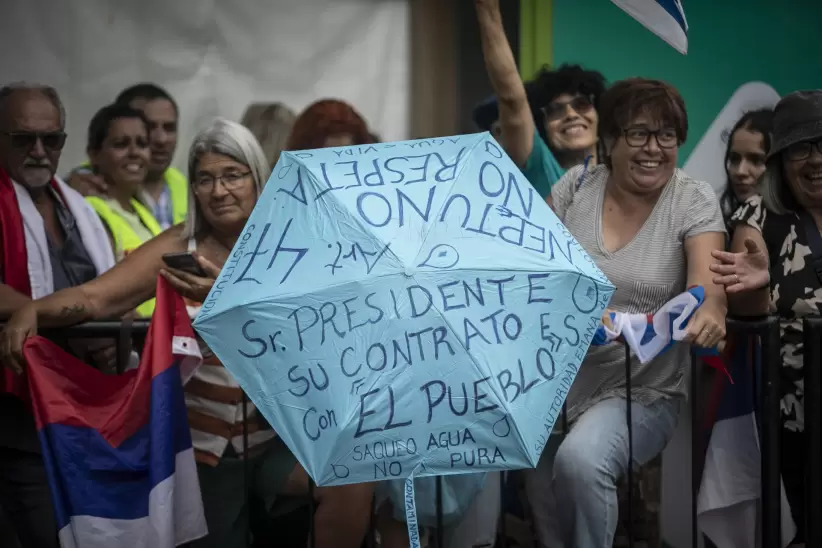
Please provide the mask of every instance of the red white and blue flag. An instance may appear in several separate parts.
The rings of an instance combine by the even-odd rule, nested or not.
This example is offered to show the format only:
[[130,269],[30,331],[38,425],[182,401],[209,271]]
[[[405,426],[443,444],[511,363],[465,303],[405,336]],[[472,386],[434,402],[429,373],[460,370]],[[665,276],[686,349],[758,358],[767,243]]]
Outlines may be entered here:
[[[698,501],[698,521],[700,529],[715,545],[724,548],[748,548],[758,545],[760,522],[761,468],[759,434],[759,419],[754,403],[753,378],[761,378],[760,350],[756,341],[729,341],[726,351],[730,377],[717,375],[709,409],[706,430],[707,447]],[[781,516],[782,548],[789,545],[796,531],[783,486],[781,492]]]
[[688,26],[680,0],[612,0],[612,2],[682,54],[687,54],[688,44]]
[[139,368],[116,376],[106,375],[83,363],[44,338],[34,337],[27,341],[24,348],[31,399],[58,524],[60,544],[64,548],[171,548],[204,536],[207,532],[185,405],[182,377],[188,377],[202,359],[182,300],[161,277],[157,287],[157,303]]
[[[644,364],[669,349],[675,342],[683,340],[687,332],[687,324],[692,316],[704,301],[704,287],[695,285],[667,302],[653,314],[637,314],[618,312],[608,312],[609,323],[600,325],[596,332],[591,345],[598,346],[617,340],[623,340],[631,349],[633,354]],[[694,349],[702,361],[713,367],[724,370],[724,365],[720,357],[718,349]]]

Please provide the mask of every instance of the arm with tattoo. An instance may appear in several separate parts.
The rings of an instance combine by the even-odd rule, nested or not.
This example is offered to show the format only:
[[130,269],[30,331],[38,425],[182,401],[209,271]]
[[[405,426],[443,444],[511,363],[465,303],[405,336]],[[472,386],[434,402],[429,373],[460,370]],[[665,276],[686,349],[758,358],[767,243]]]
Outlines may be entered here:
[[91,303],[80,286],[59,291],[32,303],[37,313],[38,324],[42,327],[66,327],[96,318]]

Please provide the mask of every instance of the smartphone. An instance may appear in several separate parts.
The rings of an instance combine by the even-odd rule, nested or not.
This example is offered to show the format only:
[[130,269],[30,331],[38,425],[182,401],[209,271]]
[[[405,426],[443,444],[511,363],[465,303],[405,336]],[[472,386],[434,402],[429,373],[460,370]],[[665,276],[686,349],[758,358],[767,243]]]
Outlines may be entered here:
[[195,257],[192,252],[180,252],[178,253],[169,253],[162,256],[164,262],[168,267],[180,270],[201,277],[206,277],[207,275]]

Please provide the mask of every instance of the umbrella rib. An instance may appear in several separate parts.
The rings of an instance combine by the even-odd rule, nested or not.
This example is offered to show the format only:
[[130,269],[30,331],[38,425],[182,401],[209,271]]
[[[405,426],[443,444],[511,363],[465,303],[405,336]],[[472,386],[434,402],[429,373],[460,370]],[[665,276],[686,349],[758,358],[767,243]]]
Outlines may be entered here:
[[[448,203],[448,199],[452,196],[453,190],[463,171],[466,169],[469,162],[465,160],[460,168],[458,173],[455,174],[454,181],[451,185],[442,203],[441,207],[437,212],[434,218],[436,219],[442,212]],[[414,265],[419,264],[419,260],[423,249],[424,249],[432,230],[428,230],[421,243],[420,248],[413,262]],[[471,153],[478,147],[480,143],[485,141],[482,139],[477,139],[471,148],[466,154],[466,158],[471,158]]]
[[[402,264],[399,258],[390,247],[390,242],[386,243],[374,232],[366,228],[362,222],[337,198],[336,193],[328,191],[322,188],[316,175],[305,163],[299,162],[305,169],[316,195],[314,202],[318,208],[324,208],[323,212],[329,219],[334,218],[329,215],[332,205],[339,216],[343,217],[354,226],[358,227],[360,233],[369,237],[372,243],[377,242],[377,249],[385,248],[388,251],[398,264]],[[325,199],[326,195],[332,195],[331,199]],[[337,219],[336,224],[341,224],[341,219]]]

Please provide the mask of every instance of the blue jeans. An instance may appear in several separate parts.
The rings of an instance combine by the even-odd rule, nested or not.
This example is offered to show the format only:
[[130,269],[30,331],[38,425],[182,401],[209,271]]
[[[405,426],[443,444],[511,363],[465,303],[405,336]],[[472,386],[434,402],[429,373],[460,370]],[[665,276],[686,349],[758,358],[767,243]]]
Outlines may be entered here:
[[[526,471],[526,489],[532,509],[539,545],[544,548],[612,548],[618,517],[617,481],[628,469],[628,431],[626,417],[626,399],[612,398],[598,403],[583,413],[566,436],[553,435],[547,444],[536,469]],[[649,462],[664,449],[676,427],[680,401],[659,400],[648,407],[632,402],[633,458],[635,468]]]

